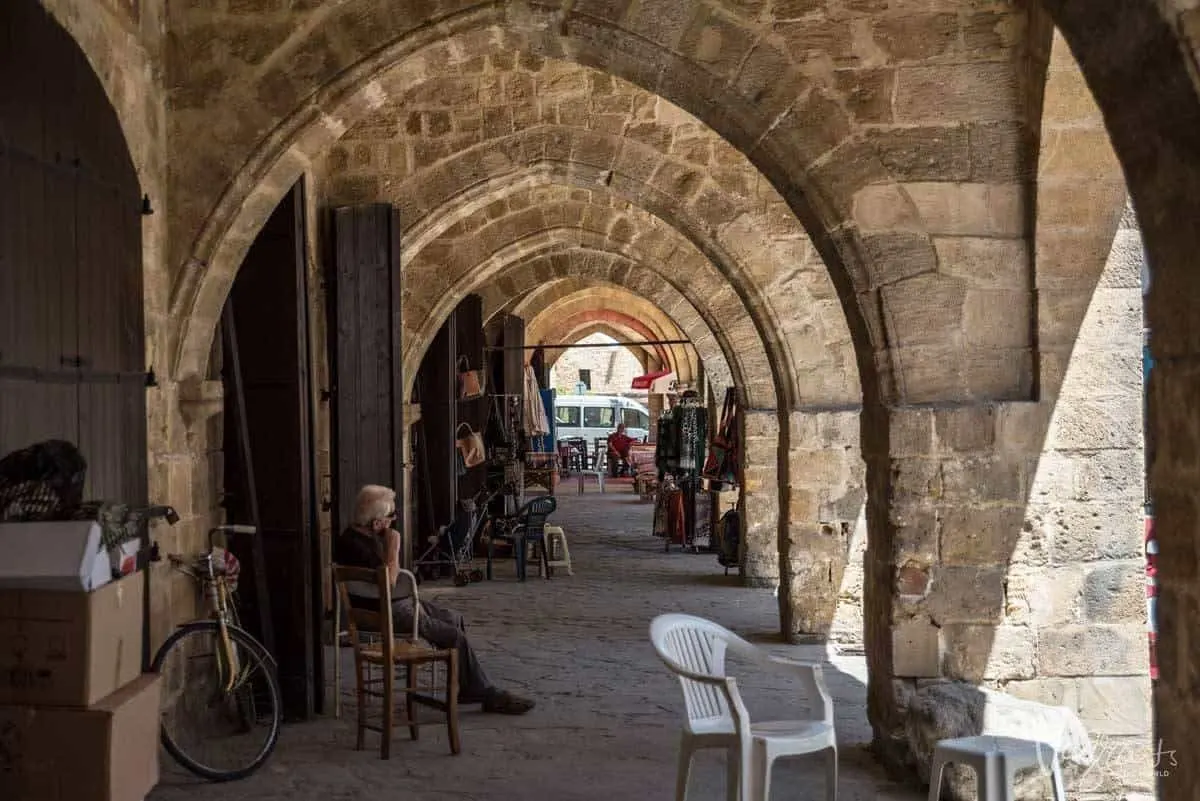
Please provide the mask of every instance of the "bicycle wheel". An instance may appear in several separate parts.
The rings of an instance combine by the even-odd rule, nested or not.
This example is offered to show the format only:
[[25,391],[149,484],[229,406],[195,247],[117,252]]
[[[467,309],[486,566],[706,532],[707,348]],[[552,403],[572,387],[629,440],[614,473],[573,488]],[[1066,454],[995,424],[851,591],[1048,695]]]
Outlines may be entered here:
[[282,717],[280,688],[274,667],[266,649],[246,632],[235,628],[228,629],[233,659],[231,663],[221,646],[220,628],[216,621],[198,621],[179,628],[166,640],[154,658],[152,669],[163,676],[163,705],[160,736],[163,747],[184,769],[215,783],[248,777],[265,763],[276,745]]

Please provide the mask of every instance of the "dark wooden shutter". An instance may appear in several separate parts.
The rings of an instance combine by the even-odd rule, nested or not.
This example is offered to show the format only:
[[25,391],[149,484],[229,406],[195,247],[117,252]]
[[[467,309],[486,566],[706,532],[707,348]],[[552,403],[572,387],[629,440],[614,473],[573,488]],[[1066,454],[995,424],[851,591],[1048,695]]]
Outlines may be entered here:
[[399,499],[404,499],[403,476],[402,427],[404,404],[400,336],[400,306],[399,225],[396,211],[387,203],[334,209],[332,229],[335,277],[332,282],[331,348],[334,382],[332,391],[334,498],[334,527],[339,531],[349,524],[357,491],[364,484],[379,484],[395,488]]
[[[319,553],[315,542],[316,520],[312,434],[307,272],[303,183],[298,183],[281,201],[247,253],[228,301],[232,309],[233,337],[226,336],[224,364],[226,379],[225,451],[227,508],[231,521],[253,522],[242,455],[236,399],[230,396],[237,383],[241,384],[259,520],[265,581],[243,580],[246,601],[258,608],[257,588],[264,587],[285,709],[290,718],[309,718],[320,704],[319,624],[323,607],[320,590]],[[234,540],[237,554],[253,580],[252,541]],[[257,615],[244,615],[244,620],[255,621]],[[236,363],[238,376],[230,374]]]
[[86,496],[143,505],[147,491],[144,316],[142,282],[141,193],[119,121],[88,61],[70,37],[34,0],[8,0],[0,5],[0,455],[50,437],[76,442],[89,464]]

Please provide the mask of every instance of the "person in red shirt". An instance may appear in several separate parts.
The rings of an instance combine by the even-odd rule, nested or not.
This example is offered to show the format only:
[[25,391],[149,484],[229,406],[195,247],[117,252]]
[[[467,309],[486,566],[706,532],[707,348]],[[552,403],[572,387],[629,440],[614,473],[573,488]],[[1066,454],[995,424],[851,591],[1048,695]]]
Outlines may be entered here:
[[619,474],[622,467],[628,468],[631,447],[635,440],[625,434],[625,424],[618,424],[616,431],[608,437],[608,470],[611,477],[615,477]]

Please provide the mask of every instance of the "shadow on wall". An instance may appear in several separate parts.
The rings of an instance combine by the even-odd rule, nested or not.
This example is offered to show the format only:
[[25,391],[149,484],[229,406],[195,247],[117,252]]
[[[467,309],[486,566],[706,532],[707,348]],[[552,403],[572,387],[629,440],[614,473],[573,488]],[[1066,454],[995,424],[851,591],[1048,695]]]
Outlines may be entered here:
[[1084,771],[1086,748],[1076,745],[1082,760],[1067,772],[1072,791],[1109,794],[1152,791],[1154,766],[1151,750],[1149,655],[1146,627],[1143,503],[1144,471],[1142,422],[1140,236],[1131,212],[1127,212],[1096,290],[1087,302],[1057,313],[1083,320],[1068,363],[1046,365],[1046,399],[1039,403],[1006,403],[961,409],[906,409],[893,411],[886,467],[871,453],[873,476],[890,471],[892,497],[879,498],[873,486],[864,589],[866,648],[871,668],[871,708],[880,752],[891,764],[926,765],[935,736],[958,736],[996,722],[981,710],[1005,703],[990,690],[1039,704],[1017,712],[1005,706],[1004,719],[1024,719],[1026,732],[1041,726],[1042,705],[1064,708],[1080,721],[1097,750],[1095,765]]

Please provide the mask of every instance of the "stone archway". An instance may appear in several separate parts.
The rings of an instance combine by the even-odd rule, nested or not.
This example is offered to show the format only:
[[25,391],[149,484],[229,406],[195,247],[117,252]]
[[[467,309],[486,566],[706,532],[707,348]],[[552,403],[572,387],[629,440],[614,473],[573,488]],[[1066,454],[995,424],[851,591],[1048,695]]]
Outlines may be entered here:
[[1197,640],[1196,585],[1197,476],[1194,405],[1187,402],[1200,388],[1194,364],[1198,349],[1191,320],[1200,294],[1200,281],[1194,268],[1195,253],[1200,251],[1200,230],[1194,225],[1196,198],[1200,197],[1200,145],[1193,133],[1200,124],[1200,98],[1194,25],[1195,12],[1177,3],[1139,2],[1090,4],[1043,0],[1043,5],[1063,32],[1098,103],[1127,180],[1145,241],[1151,278],[1147,309],[1155,367],[1151,379],[1148,414],[1151,431],[1159,445],[1149,477],[1159,546],[1158,607],[1160,641],[1171,644],[1159,651],[1160,677],[1154,688],[1155,723],[1159,760],[1158,790],[1163,799],[1193,798],[1198,776],[1190,726],[1200,708],[1200,697],[1189,679],[1192,647]]
[[[249,225],[253,226],[254,208],[261,205],[250,195],[261,187],[263,178],[273,183],[272,174],[282,177],[288,170],[295,170],[344,128],[348,106],[334,115],[320,116],[320,112],[305,111],[277,129],[276,144],[260,150],[247,174],[255,177],[234,187],[220,206],[227,211],[218,211],[208,233],[201,235],[197,242],[197,264],[217,266],[210,272],[218,277],[225,268],[220,265],[237,259],[211,258],[216,245],[232,225],[234,231],[241,229],[234,221],[240,211],[244,211]],[[877,220],[869,243],[863,242],[856,245],[859,235],[855,226],[809,225],[812,230],[835,233],[822,235],[820,251],[827,263],[838,264],[850,257],[860,264],[864,254],[889,249],[893,257],[888,262],[898,265],[897,254],[912,254],[912,258],[924,258],[933,251],[927,245],[921,250],[919,237],[912,234],[912,221],[904,223],[904,236],[894,237],[887,232],[892,224],[880,225]],[[396,79],[403,81],[422,76],[430,71],[432,64],[462,64],[483,54],[495,51],[499,45],[513,45],[520,49],[525,40],[510,30],[526,31],[529,20],[512,20],[512,28],[498,28],[487,30],[486,35],[464,34],[452,44],[446,42],[435,45],[406,62],[407,67],[397,71]],[[821,143],[818,148],[823,152],[843,138],[833,131],[837,125],[822,134],[818,126],[802,133],[791,126],[798,125],[820,126],[822,119],[828,125],[830,115],[796,113],[787,117],[785,124],[774,127],[754,151],[756,159],[772,163],[772,168],[763,170],[780,185],[794,186],[791,182],[785,182],[779,177],[793,171],[802,184],[809,179],[799,175],[813,156],[795,161],[784,159],[773,161],[772,154],[788,152],[790,148],[782,144],[787,140],[799,146],[810,133],[812,144]],[[317,82],[323,85],[321,98],[347,97],[355,86],[363,87],[369,83],[369,91],[365,88],[354,98],[361,110],[371,103],[377,103],[389,93],[389,77],[381,74],[382,66],[400,61],[400,56],[420,43],[400,39],[392,46],[380,49],[369,62],[364,61],[353,69],[342,69],[342,77],[337,84]],[[865,181],[878,182],[889,172],[876,161],[872,148],[845,147],[831,160],[826,160],[812,173],[822,175],[844,168],[843,158],[854,158],[858,160],[854,168],[844,170],[845,175],[859,176],[849,182],[838,182],[838,192],[844,192],[843,199],[829,205],[849,209],[848,199]],[[489,12],[481,11],[463,13],[446,31],[468,29],[474,24],[483,25]],[[723,105],[721,113],[706,106],[701,118],[707,115],[724,118],[715,128],[722,134],[732,121],[729,116],[742,107],[733,103]],[[697,80],[680,82],[673,87],[679,94],[704,83],[701,71],[694,74]],[[395,37],[396,21],[381,22],[377,34],[382,37]],[[634,63],[624,68],[614,64],[614,72],[627,74],[634,79],[646,76],[639,72]],[[803,209],[809,203],[799,197],[800,193],[788,189],[782,194]],[[592,59],[589,50],[571,47],[571,54],[578,60],[586,63]],[[769,104],[763,102],[764,91],[774,92],[774,86],[765,85],[757,93],[761,109],[756,113],[765,113]],[[823,92],[817,92],[805,102],[821,104],[829,99]],[[192,295],[198,286],[189,289],[186,279],[181,285],[180,299]],[[301,142],[289,155],[283,151],[282,142]],[[742,145],[747,127],[743,124],[740,136],[730,135],[730,140]],[[843,298],[853,296],[852,282],[846,277]],[[327,102],[318,98],[308,109],[331,108]],[[285,95],[292,83],[291,78],[283,78],[279,88]],[[888,196],[891,201],[900,198],[901,207],[909,207],[903,195],[894,193]],[[812,187],[809,198],[824,198],[820,187]],[[754,120],[755,112],[746,111],[741,121],[748,123]],[[336,25],[341,9],[323,22]],[[807,223],[812,223],[813,213],[803,213],[799,216]],[[872,294],[876,291],[860,280],[864,292]],[[874,373],[875,359],[869,355],[865,358]],[[654,63],[679,63],[668,58],[658,59]],[[860,341],[866,342],[866,328],[857,327],[862,334]],[[835,112],[831,103],[828,109],[836,119],[843,112]],[[790,60],[785,56],[778,56],[784,66]],[[689,68],[684,64],[679,64],[679,70],[684,73]],[[211,184],[213,176],[204,176],[204,182]],[[764,50],[760,57],[768,59],[767,52],[782,52]],[[876,196],[887,189],[885,185],[882,190],[871,190]],[[355,13],[362,11],[371,14],[369,9],[354,9]],[[233,233],[234,240],[242,238],[243,234]],[[765,119],[762,131],[771,127]],[[867,276],[870,270],[860,270],[859,274]],[[881,331],[886,327],[881,325],[874,328]],[[846,243],[845,247],[838,248],[838,243]],[[914,292],[920,292],[919,287],[912,287]],[[912,220],[921,219],[918,213]],[[193,306],[190,300],[183,305]],[[673,93],[669,91],[665,93],[669,98]],[[877,317],[877,309],[870,314]],[[852,321],[852,328],[860,325]],[[356,26],[363,17],[357,17]],[[861,311],[855,311],[856,320]],[[291,162],[285,165],[280,159]],[[661,88],[671,89],[670,85]]]
[[[686,336],[669,318],[665,321],[656,320],[652,305],[627,293],[614,293],[616,297],[595,297],[597,287],[589,292],[568,296],[543,308],[527,318],[530,335],[537,341],[568,343],[584,336],[581,332],[601,324],[607,326],[623,341],[678,342],[686,340]],[[698,379],[699,365],[694,349],[682,344],[648,346],[637,348],[659,364],[666,365],[684,382],[694,382]],[[547,348],[547,360],[551,365],[561,354],[561,349]],[[717,384],[716,391],[723,391],[725,385]]]
[[[540,316],[548,314],[553,305],[599,289],[605,294],[614,293],[608,300],[619,304],[615,310],[617,317],[605,318],[622,324],[621,332],[606,328],[604,332],[629,341],[681,340],[686,338],[684,333],[660,310],[639,296],[600,281],[575,277],[544,282],[523,295],[511,298],[502,308],[528,321],[530,329],[536,328],[535,322]],[[682,350],[680,345],[660,345],[637,347],[648,358],[659,364],[686,366],[690,374],[694,374],[698,365],[698,357],[694,350]],[[500,289],[488,293],[485,289],[485,318],[489,316],[488,310],[494,306]],[[641,319],[631,318],[627,312],[629,303],[639,306],[638,314]],[[667,333],[656,333],[642,321],[650,320],[658,322],[657,330]],[[560,355],[552,348],[547,355],[551,363]],[[564,341],[551,337],[548,341]]]

